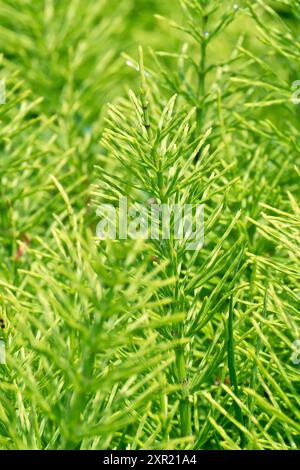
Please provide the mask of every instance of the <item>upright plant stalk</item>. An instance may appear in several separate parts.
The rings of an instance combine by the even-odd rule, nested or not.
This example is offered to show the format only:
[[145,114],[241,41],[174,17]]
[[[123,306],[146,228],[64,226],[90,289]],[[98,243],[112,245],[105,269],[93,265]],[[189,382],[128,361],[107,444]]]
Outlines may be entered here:
[[188,380],[186,369],[184,349],[181,347],[176,350],[176,366],[178,378],[178,382],[180,383],[181,387],[180,413],[181,434],[183,437],[192,434],[191,417],[191,409],[189,401]]
[[197,130],[199,134],[202,128],[204,113],[204,104],[205,90],[206,68],[206,63],[207,41],[207,37],[208,31],[206,31],[207,27],[208,18],[206,14],[204,14],[202,24],[202,40],[200,50],[201,57],[200,58],[198,74],[198,97],[199,103],[197,113]]
[[[229,310],[228,327],[228,366],[229,370],[230,382],[232,384],[235,395],[239,398],[239,392],[236,373],[235,360],[234,344],[233,331],[233,312],[234,304],[233,295],[231,295],[230,300]],[[243,425],[243,418],[240,406],[234,401],[234,408],[237,420]],[[239,430],[241,442],[241,447],[244,448],[246,443],[244,433],[240,430]]]
[[[257,364],[254,359],[253,363],[253,367],[250,382],[250,387],[252,390],[256,390],[257,383],[258,377],[258,368]],[[263,320],[265,319],[267,314],[268,294],[268,286],[265,291],[263,306],[262,319]],[[255,357],[258,357],[259,353],[260,353],[262,345],[262,341],[260,336],[258,336],[257,339],[255,347]],[[248,402],[248,407],[251,414],[252,416],[254,409],[254,405],[255,405],[253,396],[249,395]],[[248,428],[249,428],[253,425],[252,422],[249,416],[248,421]]]
[[144,126],[149,136],[150,138],[151,136],[151,131],[149,115],[149,103],[147,95],[147,87],[146,83],[144,67],[143,54],[143,50],[141,46],[139,48],[139,68],[141,80],[140,87],[140,97],[142,106],[144,121]]
[[[186,436],[192,434],[191,415],[191,409],[189,401],[188,378],[187,376],[185,354],[184,348],[182,346],[176,349],[176,361],[175,363],[177,379],[181,389],[180,410],[180,420],[181,436]],[[144,126],[150,140],[152,136],[149,113],[149,103],[147,95],[147,87],[145,75],[143,56],[143,51],[141,47],[139,47],[139,69],[141,78],[140,91],[140,96],[143,113]],[[158,159],[157,163],[157,179],[160,195],[161,203],[166,203],[167,201],[164,192],[162,169],[162,163],[161,159]],[[178,268],[177,263],[174,266],[174,276],[178,276]],[[175,292],[174,296],[177,300],[178,289],[178,285],[176,284]],[[172,257],[170,249],[169,251],[169,257]]]
[[[235,361],[234,339],[233,328],[234,304],[234,297],[231,293],[229,306],[228,327],[227,350],[228,365],[230,381],[234,392],[237,398],[239,398],[239,391],[236,372]],[[239,423],[243,425],[243,418],[241,409],[238,403],[235,400],[233,404],[234,407],[236,418],[239,422]],[[238,272],[241,261],[244,252],[243,248],[238,260],[237,265],[235,269],[234,278],[235,278]],[[241,447],[244,448],[246,444],[245,434],[240,430],[239,431],[241,442]]]

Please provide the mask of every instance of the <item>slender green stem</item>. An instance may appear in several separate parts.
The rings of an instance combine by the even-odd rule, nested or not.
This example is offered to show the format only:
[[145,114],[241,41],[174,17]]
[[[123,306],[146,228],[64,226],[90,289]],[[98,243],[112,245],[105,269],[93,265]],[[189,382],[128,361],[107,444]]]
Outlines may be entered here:
[[[239,399],[239,390],[237,380],[236,370],[235,363],[234,338],[233,333],[233,316],[234,304],[233,295],[231,295],[230,300],[229,310],[228,327],[228,337],[227,346],[228,366],[231,385],[232,385],[235,394]],[[234,400],[234,407],[236,418],[243,425],[243,418],[240,406]],[[244,448],[246,443],[244,433],[240,430],[239,430],[241,442],[241,447]]]
[[[180,417],[181,435],[186,436],[192,434],[191,417],[191,409],[189,401],[188,380],[186,370],[185,353],[183,347],[176,349],[176,372],[179,383],[181,387],[180,412]],[[151,132],[149,110],[149,104],[147,96],[147,88],[144,69],[143,54],[141,46],[139,49],[139,65],[141,81],[140,92],[140,97],[142,106],[144,123],[149,139],[151,140]],[[162,161],[160,158],[157,162],[157,181],[161,203],[165,203],[164,184],[162,166]],[[176,282],[176,288],[174,294],[177,301],[178,299],[178,285]],[[177,267],[177,263],[174,267],[174,276],[178,276]],[[170,249],[169,256],[171,258],[174,251],[174,247]]]
[[[240,397],[235,364],[235,357],[234,334],[234,299],[233,294],[230,296],[229,311],[228,321],[227,342],[227,353],[230,382],[233,388],[233,390],[238,400]],[[236,418],[243,426],[243,418],[241,409],[238,403],[235,400],[233,404]],[[234,274],[234,280],[238,273],[240,265],[244,252],[244,247],[243,247],[238,258],[238,259]],[[245,434],[240,430],[239,431],[241,443],[241,447],[244,448],[246,444]]]
[[202,129],[204,116],[204,101],[206,86],[206,66],[207,44],[207,39],[204,35],[206,31],[208,19],[204,14],[202,24],[202,30],[203,36],[200,49],[200,58],[198,74],[198,99],[199,101],[197,113],[197,132],[200,133]]
[[191,409],[190,405],[189,400],[188,379],[186,371],[186,366],[184,350],[183,348],[178,348],[176,351],[176,366],[178,381],[181,386],[180,414],[181,435],[186,436],[192,434],[191,417]]
[[[69,428],[76,431],[78,427],[81,420],[81,415],[82,411],[85,407],[88,400],[89,395],[87,389],[83,386],[80,391],[74,390],[69,404],[68,413],[68,418]],[[88,342],[89,346],[90,347],[86,347],[83,353],[82,365],[81,370],[83,383],[88,383],[91,378],[94,365],[95,355],[94,349],[91,346],[92,340]],[[67,436],[67,437],[63,446],[65,450],[75,450],[80,448],[82,442],[82,438],[76,435],[76,432],[71,436]]]
[[143,113],[144,123],[143,123],[149,136],[150,138],[151,136],[151,130],[149,114],[149,103],[147,95],[147,87],[145,75],[143,56],[143,51],[142,47],[139,47],[139,67],[141,83],[140,84],[140,96],[142,107]]
[[[250,387],[252,390],[256,390],[258,375],[258,367],[256,362],[254,360],[253,367],[250,382]],[[268,293],[268,288],[266,288],[264,299],[263,310],[262,315],[262,319],[263,321],[266,317],[267,313]],[[262,345],[262,341],[260,336],[258,336],[257,339],[255,347],[255,357],[257,358],[261,350]],[[248,403],[248,408],[252,416],[254,409],[254,397],[250,395],[249,394]],[[253,426],[253,424],[251,420],[249,416],[248,423],[248,428],[249,428]]]

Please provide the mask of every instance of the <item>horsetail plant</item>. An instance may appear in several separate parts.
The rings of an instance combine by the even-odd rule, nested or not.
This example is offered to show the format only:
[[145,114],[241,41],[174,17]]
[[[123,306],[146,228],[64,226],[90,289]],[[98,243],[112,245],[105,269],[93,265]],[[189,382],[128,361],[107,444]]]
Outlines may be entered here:
[[[194,138],[196,125],[196,110],[176,112],[176,96],[173,96],[162,110],[158,104],[159,99],[152,94],[146,84],[143,61],[143,54],[140,48],[139,66],[141,77],[140,99],[131,91],[129,95],[130,102],[125,102],[119,107],[110,106],[109,117],[103,139],[103,144],[110,156],[109,162],[115,162],[113,171],[125,176],[118,178],[117,186],[115,177],[105,169],[106,155],[100,170],[100,181],[95,193],[97,200],[113,202],[117,206],[120,195],[126,194],[131,201],[138,202],[165,204],[169,206],[170,212],[173,204],[182,207],[186,205],[207,204],[207,226],[212,227],[223,206],[225,190],[230,186],[230,182],[222,182],[227,172],[219,158],[221,147],[211,151],[207,141],[211,130]],[[175,349],[176,361],[171,372],[171,380],[181,387],[179,407],[181,436],[192,435],[193,429],[191,406],[193,399],[193,382],[195,371],[193,356],[193,345],[195,333],[199,334],[209,321],[212,314],[205,316],[205,302],[208,306],[218,294],[227,295],[222,290],[232,271],[222,274],[224,263],[234,257],[237,251],[239,242],[227,247],[222,238],[212,251],[206,250],[205,255],[201,255],[201,251],[190,252],[186,251],[187,239],[178,240],[171,235],[169,239],[154,240],[151,244],[151,254],[157,265],[162,263],[165,267],[161,273],[164,279],[175,278],[175,285],[159,291],[159,297],[172,299],[171,305],[160,311],[163,318],[170,311],[174,314],[185,311],[185,319],[174,328],[167,328],[161,332],[162,341],[176,338],[185,340],[185,344]],[[216,286],[205,299],[201,294],[204,276],[208,282],[211,277],[221,275]],[[227,237],[233,229],[238,217],[232,217],[232,221],[225,231]],[[195,156],[200,153],[202,158],[195,162]],[[214,268],[210,271],[209,267],[214,263]]]
[[300,279],[299,104],[299,1],[293,1],[137,0],[110,1],[0,0],[1,80],[5,86],[0,108],[0,449],[113,449],[123,450],[154,449],[299,450]]

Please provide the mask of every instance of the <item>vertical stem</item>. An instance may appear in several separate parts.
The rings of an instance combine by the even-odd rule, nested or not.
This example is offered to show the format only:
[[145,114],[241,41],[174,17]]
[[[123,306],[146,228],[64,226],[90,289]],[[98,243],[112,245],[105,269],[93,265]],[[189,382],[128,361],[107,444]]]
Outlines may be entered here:
[[[230,300],[229,310],[228,327],[228,339],[227,343],[228,361],[228,367],[229,371],[230,381],[233,387],[234,392],[237,398],[239,398],[239,390],[237,382],[236,370],[235,363],[234,340],[233,333],[233,310],[234,308],[233,295],[231,295]],[[240,406],[234,400],[234,407],[236,418],[243,425],[243,418]],[[239,430],[241,442],[241,447],[244,448],[246,443],[244,433],[240,430]]]
[[[235,361],[234,337],[233,328],[234,306],[234,299],[233,294],[231,294],[229,306],[228,326],[227,337],[227,353],[228,365],[230,380],[234,392],[237,398],[240,398],[236,372]],[[241,409],[238,403],[235,400],[233,404],[236,418],[243,426],[243,417]],[[243,255],[245,246],[243,247],[240,253],[235,269],[234,276],[234,280],[238,273],[240,265]],[[246,444],[246,439],[244,433],[239,429],[241,447],[244,448]]]
[[140,81],[141,79],[140,88],[140,97],[142,106],[144,122],[144,127],[145,127],[149,137],[151,137],[151,131],[149,113],[149,103],[147,95],[147,87],[145,75],[143,56],[143,51],[142,47],[139,47],[139,61]]
[[[256,391],[257,384],[258,378],[258,368],[257,364],[254,359],[253,364],[252,372],[250,380],[250,387],[251,389]],[[266,318],[267,314],[268,294],[268,287],[267,285],[265,292],[263,305],[262,320],[262,321]],[[255,356],[257,359],[259,355],[262,347],[262,341],[260,336],[258,335],[255,347]],[[255,404],[253,396],[249,395],[248,402],[248,408],[252,416],[254,409]],[[248,428],[251,429],[253,425],[249,417],[248,420]],[[263,324],[262,322],[262,326],[263,328]]]
[[[185,356],[183,347],[179,347],[176,351],[176,372],[179,383],[181,387],[180,412],[180,417],[181,435],[186,436],[192,434],[191,417],[191,409],[189,399],[188,380],[186,370]],[[151,140],[151,130],[149,114],[149,103],[147,95],[147,87],[144,68],[143,55],[143,51],[141,47],[139,47],[139,67],[141,80],[140,95],[143,113],[144,126],[146,129],[149,139]],[[161,203],[165,203],[164,185],[161,158],[157,163],[157,181],[160,195]],[[174,276],[178,275],[177,268],[177,262],[175,267],[174,265]],[[170,258],[172,258],[173,249],[169,251]],[[178,291],[176,287],[175,296],[177,299]]]
[[189,401],[188,378],[187,379],[184,349],[181,347],[176,350],[176,367],[177,371],[178,381],[181,386],[180,414],[181,435],[186,436],[192,434],[191,417],[191,409]]
[[207,44],[207,40],[205,35],[207,26],[208,19],[207,15],[204,14],[202,24],[202,32],[203,36],[201,44],[200,53],[201,54],[200,58],[198,76],[198,95],[199,103],[197,113],[197,132],[200,133],[203,125],[204,111],[205,84],[206,74],[206,60]]
[[[66,421],[68,433],[63,446],[64,450],[73,450],[80,449],[82,438],[77,435],[78,428],[81,422],[81,414],[88,401],[89,393],[85,385],[87,383],[91,380],[94,365],[95,355],[94,349],[91,345],[93,344],[92,340],[86,342],[90,346],[86,346],[83,351],[83,356],[81,370],[82,380],[83,384],[81,390],[74,390],[70,398]],[[93,330],[91,334],[95,333]]]

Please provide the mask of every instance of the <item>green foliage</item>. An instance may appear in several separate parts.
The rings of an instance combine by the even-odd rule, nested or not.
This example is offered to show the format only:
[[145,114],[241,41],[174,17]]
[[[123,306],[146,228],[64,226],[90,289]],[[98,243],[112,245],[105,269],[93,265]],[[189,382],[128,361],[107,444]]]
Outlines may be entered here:
[[[299,108],[292,100],[293,84],[298,79],[300,2],[182,0],[161,2],[90,0],[0,1],[0,36],[3,53],[0,79],[6,78],[6,103],[0,105],[0,193],[0,340],[5,342],[7,363],[0,365],[0,449],[299,449],[299,368],[296,342],[299,338],[300,269]],[[101,202],[117,205],[122,195],[151,209],[154,204],[205,206],[205,246],[199,251],[188,251],[186,239],[142,240],[99,240],[96,236],[96,210]]]

